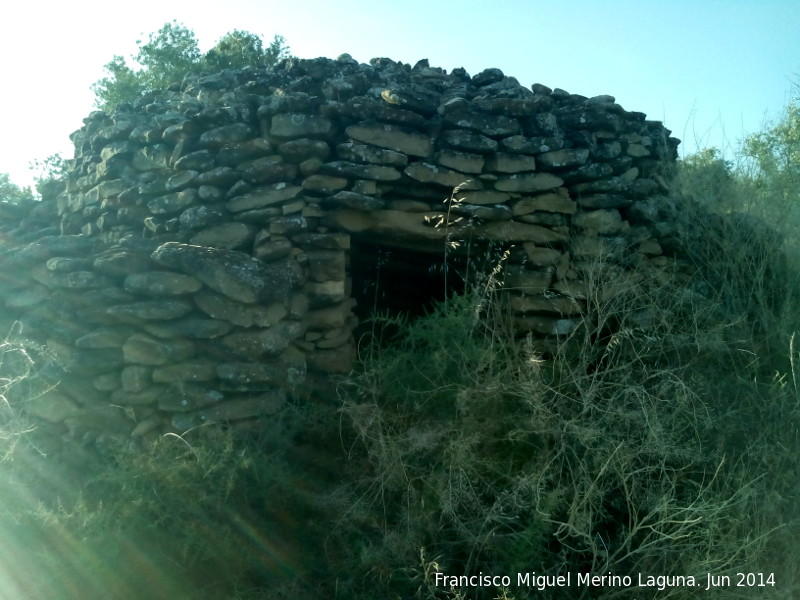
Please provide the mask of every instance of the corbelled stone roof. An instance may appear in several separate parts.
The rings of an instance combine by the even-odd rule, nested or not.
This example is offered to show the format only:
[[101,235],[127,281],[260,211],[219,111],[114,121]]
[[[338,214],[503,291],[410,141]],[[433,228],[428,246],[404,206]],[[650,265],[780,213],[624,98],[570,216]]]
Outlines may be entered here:
[[57,386],[27,403],[29,412],[77,436],[102,428],[139,436],[215,421],[242,422],[268,417],[302,386],[308,372],[347,372],[355,357],[353,332],[365,310],[364,291],[376,265],[364,267],[384,248],[394,251],[387,270],[405,284],[386,287],[401,295],[407,287],[424,296],[433,286],[425,272],[442,261],[446,245],[458,260],[460,243],[487,253],[490,248],[507,252],[503,283],[518,331],[547,337],[568,334],[580,320],[587,289],[580,265],[591,260],[617,261],[621,272],[653,272],[674,266],[662,249],[670,244],[671,226],[664,219],[666,176],[676,157],[677,140],[658,122],[622,108],[611,95],[588,98],[538,84],[528,87],[492,68],[470,77],[462,68],[447,73],[422,61],[413,67],[382,58],[360,65],[346,54],[338,59],[287,60],[267,72],[251,69],[187,78],[181,86],[150,94],[111,113],[93,112],[71,137],[76,147],[63,194],[25,214],[8,208],[0,231],[8,245],[1,269],[6,311],[25,324],[26,332],[51,348],[62,368]]

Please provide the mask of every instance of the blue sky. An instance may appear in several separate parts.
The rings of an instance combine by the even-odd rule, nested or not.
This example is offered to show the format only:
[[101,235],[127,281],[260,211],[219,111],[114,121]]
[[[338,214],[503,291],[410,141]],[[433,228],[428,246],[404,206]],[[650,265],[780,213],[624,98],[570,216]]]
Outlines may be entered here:
[[204,51],[226,33],[236,28],[263,35],[267,42],[277,33],[284,36],[296,56],[307,58],[348,53],[361,62],[380,55],[412,64],[423,58],[447,70],[462,66],[471,74],[496,66],[526,85],[539,83],[588,96],[611,93],[625,109],[644,112],[652,119],[664,121],[683,142],[681,152],[692,152],[699,146],[733,147],[745,134],[760,129],[766,119],[778,119],[794,84],[800,83],[800,3],[796,0],[575,0],[461,0],[313,0],[271,1],[140,0],[129,4],[95,0],[75,0],[71,3],[33,0],[16,5],[0,25],[0,141],[0,172],[7,172],[18,184],[30,183],[29,161],[58,152],[71,157],[69,137],[92,108],[91,84],[103,76],[103,66],[115,54],[130,55],[136,52],[136,42],[175,18],[194,30]]

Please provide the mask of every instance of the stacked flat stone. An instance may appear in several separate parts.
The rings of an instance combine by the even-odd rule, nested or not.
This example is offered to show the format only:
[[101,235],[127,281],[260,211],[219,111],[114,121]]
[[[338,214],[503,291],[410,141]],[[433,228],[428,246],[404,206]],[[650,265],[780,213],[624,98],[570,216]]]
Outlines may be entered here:
[[275,413],[302,387],[308,373],[348,372],[354,362],[356,319],[348,267],[351,237],[376,244],[431,252],[431,264],[441,263],[444,242],[469,238],[494,244],[511,252],[504,280],[519,332],[548,336],[569,333],[580,319],[586,292],[579,265],[584,260],[604,260],[625,250],[637,270],[665,269],[671,261],[661,251],[671,234],[660,213],[665,174],[676,157],[677,140],[659,123],[623,109],[610,95],[587,98],[537,84],[527,89],[495,68],[470,77],[462,68],[447,73],[422,61],[413,67],[382,58],[361,65],[346,55],[337,59],[289,60],[268,71],[249,69],[186,79],[181,87],[151,94],[110,114],[93,112],[74,135],[75,157],[69,164],[66,187],[53,206],[39,207],[35,215],[8,214],[1,228],[9,246],[2,267],[6,309],[57,356],[64,369],[57,386],[30,402],[29,411],[82,437],[108,430],[136,436],[183,430],[209,422],[250,423]]

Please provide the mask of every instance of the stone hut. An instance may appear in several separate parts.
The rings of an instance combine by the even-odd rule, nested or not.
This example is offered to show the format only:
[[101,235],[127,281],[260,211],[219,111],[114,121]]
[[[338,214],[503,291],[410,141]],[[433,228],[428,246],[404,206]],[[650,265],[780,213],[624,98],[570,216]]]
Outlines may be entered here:
[[[423,61],[412,67],[382,57],[361,65],[345,54],[338,59],[286,60],[273,69],[232,71],[186,79],[183,84],[119,107],[113,114],[94,111],[71,137],[75,146],[63,193],[29,210],[2,206],[0,276],[5,314],[55,357],[54,385],[26,402],[28,412],[66,434],[86,440],[103,433],[149,436],[216,421],[248,425],[277,413],[310,378],[349,371],[355,358],[354,331],[373,305],[413,311],[460,285],[458,277],[444,279],[443,258],[453,241],[469,247],[472,260],[506,255],[503,283],[518,331],[544,337],[568,334],[580,320],[583,283],[574,261],[626,253],[626,269],[656,271],[670,268],[670,228],[660,218],[665,182],[679,143],[661,123],[623,109],[612,96],[585,97],[537,84],[527,87],[495,68],[471,76],[460,68],[448,73]],[[447,257],[457,266],[465,253],[455,248]]]

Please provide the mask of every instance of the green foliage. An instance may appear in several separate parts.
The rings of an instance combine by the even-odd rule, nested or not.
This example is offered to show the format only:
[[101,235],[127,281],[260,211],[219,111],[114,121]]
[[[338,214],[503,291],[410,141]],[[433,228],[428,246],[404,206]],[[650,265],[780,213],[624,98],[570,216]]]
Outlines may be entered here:
[[745,139],[742,152],[745,157],[753,161],[756,170],[753,175],[760,190],[765,191],[780,181],[782,192],[797,194],[797,187],[800,182],[800,98],[794,98],[786,108],[784,114],[778,123],[761,132],[750,135]]
[[686,157],[679,162],[680,176],[676,183],[682,193],[689,194],[707,205],[730,199],[731,194],[735,193],[735,178],[732,162],[724,159],[717,148],[706,148]]
[[[260,436],[214,428],[199,428],[180,436],[173,433],[144,442],[100,438],[93,444],[63,443],[61,426],[30,418],[28,406],[53,389],[63,373],[45,347],[25,339],[20,323],[14,323],[0,342],[0,529],[6,565],[16,576],[1,578],[3,598],[73,600],[91,597],[135,599],[168,598],[227,600],[298,598],[298,589],[309,588],[310,573],[322,574],[318,563],[324,532],[322,501],[315,494],[313,469],[292,446],[299,436],[310,436],[319,443],[326,438],[315,430],[324,418],[327,432],[335,433],[335,414],[290,408],[264,425]],[[102,412],[122,408],[102,407]]]
[[288,49],[282,36],[276,36],[267,48],[263,48],[263,42],[260,36],[245,31],[235,30],[222,37],[216,45],[206,53],[203,59],[203,65],[207,70],[240,69],[249,66],[259,68],[264,68],[275,64],[280,60],[289,56]]
[[107,76],[92,84],[91,88],[95,96],[95,106],[105,110],[110,110],[124,102],[132,102],[142,94],[145,88],[143,81],[139,74],[127,65],[124,57],[116,54],[111,61],[104,66]]
[[13,554],[15,571],[33,573],[29,579],[19,578],[14,589],[3,588],[4,597],[62,600],[96,597],[135,599],[162,598],[233,600],[248,598],[297,598],[296,587],[304,585],[321,552],[318,542],[324,539],[317,502],[298,481],[311,482],[291,453],[288,438],[298,432],[290,419],[282,419],[262,438],[253,438],[230,431],[198,430],[184,436],[168,435],[144,444],[105,443],[101,454],[79,447],[59,449],[46,427],[18,434],[0,470],[4,484],[0,499],[0,523],[5,551]]
[[228,68],[239,69],[248,66],[266,68],[289,56],[289,49],[283,37],[277,35],[265,49],[261,36],[237,29],[223,36],[213,48],[203,55],[199,48],[199,44],[194,32],[181,23],[174,21],[166,24],[156,32],[149,34],[147,42],[137,41],[140,50],[133,58],[138,67],[130,67],[125,58],[117,54],[104,68],[107,75],[92,86],[96,106],[105,110],[111,110],[123,102],[133,102],[145,92],[165,88],[180,83],[186,75],[217,71]]
[[9,175],[5,173],[0,173],[0,203],[7,203],[13,205],[19,205],[34,199],[30,187],[21,187],[11,182]]
[[176,21],[164,25],[158,32],[150,34],[147,43],[143,44],[138,39],[139,52],[133,59],[143,67],[141,74],[141,79],[144,86],[148,89],[163,89],[174,83],[180,82],[189,72],[195,69],[200,58],[200,52],[197,39],[193,31]]
[[[391,597],[462,599],[466,590],[437,588],[432,582],[436,571],[454,574],[537,572],[648,573],[705,575],[760,570],[777,573],[776,597],[791,598],[800,591],[800,583],[787,556],[797,556],[798,504],[800,404],[796,334],[799,329],[800,276],[797,239],[786,236],[794,226],[786,210],[798,201],[796,189],[785,186],[792,176],[790,160],[777,169],[775,157],[790,155],[795,130],[786,123],[769,131],[770,153],[756,171],[725,159],[713,148],[683,159],[669,202],[674,203],[679,240],[695,270],[668,280],[629,274],[604,262],[573,260],[572,267],[586,287],[583,325],[554,345],[545,345],[547,360],[542,359],[533,340],[517,341],[484,295],[456,296],[413,324],[382,316],[377,320],[399,329],[395,345],[366,352],[364,371],[350,380],[343,409],[354,440],[350,450],[359,477],[351,483],[352,504],[337,530],[353,547],[345,571],[358,576],[341,583],[353,598],[370,598],[378,588]],[[640,590],[604,589],[584,598],[636,598]],[[514,598],[561,598],[560,591],[515,590]],[[507,589],[469,590],[470,598],[508,598]],[[711,598],[742,598],[742,591],[719,588],[706,594]],[[665,598],[695,598],[694,591],[685,588],[665,591]]]
[[[780,427],[788,422],[799,423],[791,395],[760,396],[742,380],[730,383],[754,394],[733,404],[727,388],[718,387],[723,361],[715,359],[720,347],[698,342],[722,325],[705,318],[706,307],[680,295],[666,283],[651,280],[632,282],[610,299],[600,293],[617,274],[591,263],[589,323],[601,324],[644,307],[664,317],[645,331],[623,321],[616,336],[601,340],[590,326],[567,339],[564,352],[542,361],[531,340],[521,343],[482,328],[475,312],[492,315],[484,299],[467,296],[452,298],[447,307],[407,325],[398,333],[398,345],[381,351],[352,381],[343,408],[356,438],[351,451],[360,477],[352,486],[353,504],[343,516],[337,533],[350,540],[352,561],[343,571],[356,575],[348,597],[369,598],[380,588],[393,597],[456,598],[460,592],[433,588],[427,568],[414,568],[420,548],[434,558],[438,569],[449,574],[540,572],[645,573],[728,573],[757,565],[775,522],[768,511],[790,509],[791,501],[760,505],[776,488],[789,492],[792,478],[781,472],[793,455],[796,441],[779,454],[781,466],[765,477],[762,463],[767,440],[789,442]],[[736,430],[752,418],[752,403],[770,402],[759,445],[731,458]],[[636,597],[638,590],[605,589],[592,598]],[[501,589],[470,590],[470,598],[494,598]],[[562,598],[558,589],[535,593],[535,598]],[[528,590],[515,590],[515,598],[533,597]],[[709,597],[725,598],[729,590],[719,590]],[[720,440],[718,429],[732,429]],[[753,510],[763,522],[753,525]]]
[[[677,236],[695,268],[670,277],[648,276],[599,261],[573,259],[571,267],[586,288],[580,300],[585,319],[571,334],[546,341],[516,337],[506,321],[508,312],[490,284],[448,300],[415,321],[377,314],[375,331],[396,332],[394,339],[363,349],[360,369],[341,384],[341,410],[317,405],[289,409],[256,440],[209,428],[134,444],[96,443],[101,452],[75,444],[67,453],[60,426],[31,425],[22,408],[50,385],[33,367],[48,360],[42,348],[10,338],[0,348],[0,392],[3,396],[0,532],[23,598],[147,597],[222,598],[474,599],[643,598],[640,589],[545,590],[449,589],[434,585],[435,574],[604,573],[706,576],[750,572],[775,573],[776,588],[716,588],[700,594],[709,600],[773,597],[787,600],[800,595],[796,564],[800,498],[800,352],[798,346],[800,287],[796,241],[764,223],[795,227],[786,208],[797,204],[796,171],[797,114],[791,107],[780,124],[749,140],[737,163],[710,149],[684,159],[671,197],[682,220]],[[236,31],[218,43],[214,67],[253,62],[263,50],[252,35]],[[698,597],[697,589],[667,588],[658,597],[690,600]],[[52,156],[40,165],[57,180],[64,163]]]
[[800,98],[795,97],[786,108],[778,122],[761,132],[749,136],[744,140],[740,153],[740,163],[737,175],[741,189],[749,201],[744,203],[753,213],[766,220],[793,244],[797,243],[800,224]]
[[777,122],[745,138],[731,160],[724,159],[716,148],[707,148],[685,158],[680,163],[674,186],[678,192],[691,196],[715,212],[723,214],[738,213],[748,214],[763,221],[771,227],[791,245],[797,245],[800,225],[800,98],[794,97]]
[[45,201],[54,200],[58,194],[62,192],[66,188],[67,160],[61,155],[57,153],[47,157],[42,160],[36,160],[31,163],[31,169],[37,172],[35,179],[34,177],[36,189],[41,199]]

